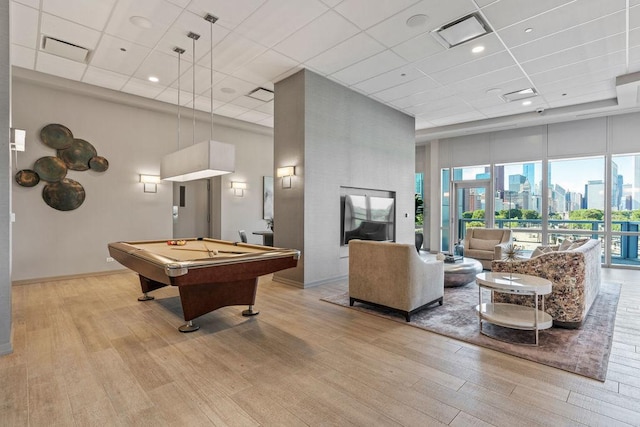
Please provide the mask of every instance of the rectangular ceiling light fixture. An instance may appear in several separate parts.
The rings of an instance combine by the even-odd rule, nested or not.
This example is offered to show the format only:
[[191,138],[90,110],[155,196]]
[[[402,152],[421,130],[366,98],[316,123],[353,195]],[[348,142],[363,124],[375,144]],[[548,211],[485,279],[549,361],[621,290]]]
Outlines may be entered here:
[[530,98],[534,97],[538,95],[537,91],[533,88],[527,88],[521,90],[508,93],[501,95],[501,96],[505,102],[510,102]]
[[42,51],[78,62],[85,63],[89,53],[89,49],[67,42],[47,36],[43,37]]
[[256,88],[248,94],[246,95],[252,98],[260,100],[266,102],[270,101],[274,99],[274,92],[264,88]]
[[475,13],[465,16],[450,23],[444,25],[436,29],[431,32],[432,36],[446,48],[450,48],[464,43],[492,32],[492,30],[479,14]]

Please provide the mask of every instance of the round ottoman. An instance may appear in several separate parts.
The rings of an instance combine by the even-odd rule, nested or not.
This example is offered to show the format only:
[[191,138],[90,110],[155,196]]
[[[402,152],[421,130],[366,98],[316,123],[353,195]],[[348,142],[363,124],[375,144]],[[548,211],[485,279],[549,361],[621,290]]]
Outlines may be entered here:
[[476,274],[481,273],[483,270],[482,264],[476,259],[464,257],[461,261],[453,263],[444,263],[444,287],[457,287],[466,285],[474,281],[476,277]]

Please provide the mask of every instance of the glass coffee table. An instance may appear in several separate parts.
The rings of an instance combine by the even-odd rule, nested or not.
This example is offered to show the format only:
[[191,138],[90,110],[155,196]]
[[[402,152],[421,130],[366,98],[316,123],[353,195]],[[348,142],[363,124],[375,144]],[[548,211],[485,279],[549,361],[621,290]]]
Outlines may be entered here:
[[[538,297],[551,293],[552,285],[550,281],[543,278],[522,274],[499,272],[484,272],[476,275],[476,279],[479,289],[479,303],[476,307],[479,318],[480,333],[493,338],[497,338],[483,331],[483,322],[488,322],[492,324],[508,328],[535,331],[535,341],[533,345],[538,346],[539,330],[551,328],[553,320],[551,316],[544,311],[544,298]],[[535,307],[506,303],[494,303],[492,297],[490,302],[483,302],[483,289],[491,290],[491,296],[497,292],[532,296]]]

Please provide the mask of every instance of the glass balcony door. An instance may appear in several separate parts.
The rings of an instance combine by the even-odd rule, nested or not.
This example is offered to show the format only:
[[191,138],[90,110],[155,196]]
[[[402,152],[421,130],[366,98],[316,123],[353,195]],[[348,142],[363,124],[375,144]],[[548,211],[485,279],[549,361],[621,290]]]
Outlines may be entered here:
[[453,252],[455,244],[463,239],[466,233],[466,229],[472,227],[486,228],[488,224],[493,224],[494,218],[494,203],[490,187],[490,180],[473,180],[471,181],[461,181],[452,183],[453,190],[451,224],[451,233],[449,251]]

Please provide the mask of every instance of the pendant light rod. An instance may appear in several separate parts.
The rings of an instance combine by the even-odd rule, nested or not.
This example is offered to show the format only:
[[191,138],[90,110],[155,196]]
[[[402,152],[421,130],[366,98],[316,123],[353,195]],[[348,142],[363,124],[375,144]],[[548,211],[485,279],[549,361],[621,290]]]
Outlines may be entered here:
[[195,111],[196,110],[195,105],[195,95],[196,91],[195,86],[196,81],[195,76],[196,75],[195,71],[196,49],[196,41],[200,38],[199,34],[193,32],[189,32],[188,37],[192,39],[192,78],[193,82],[192,87],[192,109],[193,119],[192,121],[193,125],[192,140],[192,144],[195,145],[195,126],[196,122]]
[[178,47],[174,47],[173,51],[178,54],[178,91],[177,108],[178,124],[177,129],[177,133],[178,151],[181,147],[180,140],[181,134],[180,130],[181,112],[181,105],[180,100],[181,90],[180,86],[181,74],[181,55],[185,53],[185,49]]
[[206,21],[210,22],[210,48],[211,46],[210,55],[210,115],[211,113],[210,122],[210,139],[213,140],[213,129],[214,107],[214,101],[213,97],[214,91],[213,83],[214,79],[213,56],[213,25],[218,19],[217,17],[211,14],[207,13],[204,18]]

